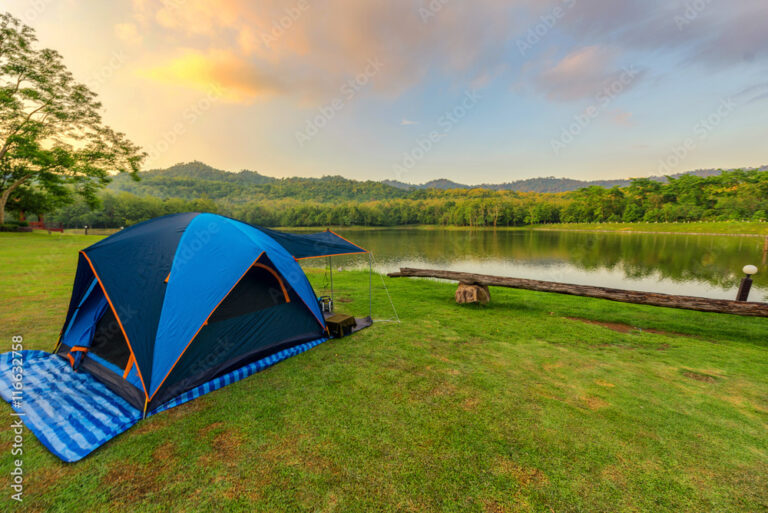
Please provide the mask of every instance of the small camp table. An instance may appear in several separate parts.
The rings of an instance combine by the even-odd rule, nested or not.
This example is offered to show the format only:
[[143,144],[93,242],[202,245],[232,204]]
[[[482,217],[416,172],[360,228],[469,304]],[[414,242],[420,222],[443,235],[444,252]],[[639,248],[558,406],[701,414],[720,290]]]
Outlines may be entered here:
[[356,327],[357,323],[354,316],[338,313],[326,318],[325,321],[331,335],[336,338],[340,338],[351,333],[354,327]]

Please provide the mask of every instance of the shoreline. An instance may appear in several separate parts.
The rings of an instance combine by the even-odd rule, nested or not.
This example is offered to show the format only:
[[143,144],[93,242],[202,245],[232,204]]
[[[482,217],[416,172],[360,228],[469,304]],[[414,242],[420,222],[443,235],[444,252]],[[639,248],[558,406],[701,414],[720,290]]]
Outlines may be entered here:
[[[768,238],[768,225],[753,230],[740,233],[736,232],[716,231],[702,231],[693,226],[694,231],[683,231],[635,229],[632,224],[624,224],[612,229],[599,227],[589,228],[590,225],[578,224],[569,225],[561,224],[547,225],[503,226],[494,227],[490,226],[426,225],[365,226],[361,225],[339,226],[329,226],[333,230],[386,230],[390,229],[431,231],[432,230],[461,231],[475,230],[480,231],[542,231],[610,233],[627,234],[657,234],[670,235],[747,237]],[[289,231],[320,231],[326,228],[325,227],[276,227],[273,229]],[[749,225],[762,223],[747,223],[733,223],[737,229],[750,229]],[[659,227],[678,226],[674,223],[658,223]],[[643,224],[638,223],[637,227],[644,228]],[[725,226],[716,226],[721,230]]]
[[533,228],[534,231],[565,231],[587,233],[605,233],[628,234],[650,234],[673,235],[700,236],[718,236],[741,237],[747,237],[764,238],[768,239],[768,234],[748,233],[733,233],[711,232],[687,232],[665,231],[622,230],[618,229],[614,230],[588,229],[584,228],[580,229],[556,228]]
[[[443,231],[538,231],[596,233],[638,234],[649,235],[653,234],[670,235],[747,237],[768,239],[768,223],[752,222],[734,223],[720,222],[702,223],[688,223],[691,231],[679,231],[669,229],[673,227],[682,227],[680,223],[660,223],[656,224],[640,223],[612,224],[608,223],[604,226],[596,224],[546,224],[519,226],[471,226],[449,225],[409,225],[375,226],[356,225],[340,226],[288,226],[268,227],[272,229],[299,232],[316,232],[323,231],[328,228],[332,230],[347,230],[370,231],[386,230]],[[118,229],[104,228],[91,228],[91,234],[105,236],[118,231]],[[65,234],[77,234],[82,235],[82,229],[65,229]],[[660,229],[647,229],[652,226]]]

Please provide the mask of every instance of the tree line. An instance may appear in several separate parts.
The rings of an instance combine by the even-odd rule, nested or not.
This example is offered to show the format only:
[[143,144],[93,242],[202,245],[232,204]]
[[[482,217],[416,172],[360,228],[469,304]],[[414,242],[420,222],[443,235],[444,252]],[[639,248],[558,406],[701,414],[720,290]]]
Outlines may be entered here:
[[480,227],[495,226],[519,226],[554,223],[721,221],[730,220],[768,221],[768,171],[750,170],[735,170],[708,177],[689,175],[668,179],[667,183],[646,179],[634,179],[628,187],[605,188],[594,186],[567,193],[538,193],[488,190],[484,189],[424,190],[413,191],[408,197],[382,200],[333,202],[285,198],[251,200],[158,198],[122,192],[103,191],[99,207],[92,210],[86,201],[80,200],[58,209],[49,219],[66,227],[92,226],[117,228],[166,214],[189,211],[214,212],[264,226],[395,226],[421,224]]

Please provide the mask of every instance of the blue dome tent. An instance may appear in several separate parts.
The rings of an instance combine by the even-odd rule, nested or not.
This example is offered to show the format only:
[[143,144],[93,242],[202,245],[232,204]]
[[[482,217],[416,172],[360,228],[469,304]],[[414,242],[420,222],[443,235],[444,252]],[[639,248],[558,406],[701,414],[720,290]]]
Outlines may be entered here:
[[[49,449],[67,461],[76,461],[146,416],[154,414],[230,383],[326,340],[327,328],[315,294],[297,260],[367,252],[331,231],[309,234],[290,234],[258,227],[214,214],[186,213],[162,217],[129,227],[81,251],[66,319],[54,355],[39,351],[24,351],[25,393],[25,423]],[[8,372],[0,380],[0,395],[16,407]],[[12,354],[0,355],[0,370],[14,366]]]

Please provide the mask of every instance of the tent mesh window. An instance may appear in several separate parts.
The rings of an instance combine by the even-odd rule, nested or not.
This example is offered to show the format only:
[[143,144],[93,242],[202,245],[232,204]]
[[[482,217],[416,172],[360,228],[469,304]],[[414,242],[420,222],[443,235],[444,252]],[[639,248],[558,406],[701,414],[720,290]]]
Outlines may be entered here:
[[111,308],[107,308],[104,314],[97,323],[90,349],[91,352],[122,369],[127,366],[130,355],[130,350],[120,327]]
[[322,328],[297,293],[275,269],[267,258],[263,257],[252,266],[228,294],[180,357],[155,397],[150,403],[150,407],[158,405],[186,390],[284,348],[290,347],[323,336]]
[[261,264],[256,264],[247,272],[235,287],[218,307],[210,318],[208,323],[213,323],[255,312],[281,304],[287,303],[286,297],[290,297],[289,292],[289,285],[281,281],[268,266]]

